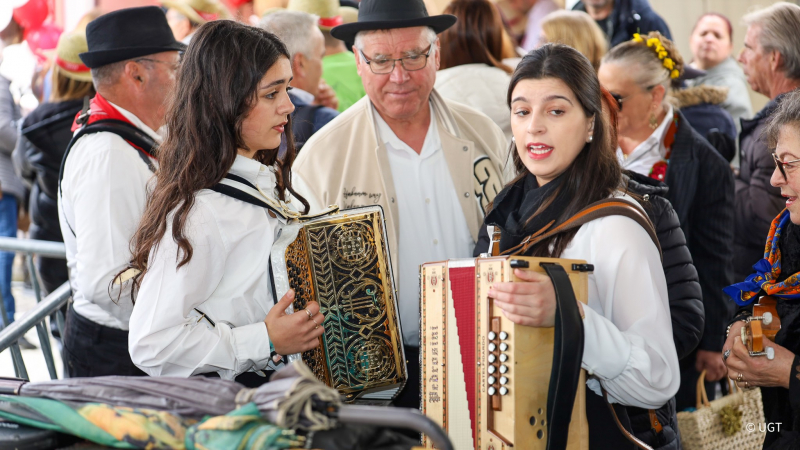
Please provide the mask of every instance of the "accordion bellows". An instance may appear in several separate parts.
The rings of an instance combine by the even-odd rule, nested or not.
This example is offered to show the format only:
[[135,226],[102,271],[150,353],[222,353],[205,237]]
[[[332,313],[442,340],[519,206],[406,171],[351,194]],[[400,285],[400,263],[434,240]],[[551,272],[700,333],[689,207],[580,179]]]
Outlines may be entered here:
[[273,246],[271,254],[272,273],[278,299],[290,288],[295,289],[296,298],[293,306],[295,310],[303,309],[309,301],[317,301],[325,318],[323,325],[325,330],[316,349],[290,356],[290,360],[302,358],[318,378],[344,395],[346,400],[378,403],[392,400],[404,385],[407,377],[394,285],[382,209],[378,206],[346,210],[305,221],[292,223],[283,227]]

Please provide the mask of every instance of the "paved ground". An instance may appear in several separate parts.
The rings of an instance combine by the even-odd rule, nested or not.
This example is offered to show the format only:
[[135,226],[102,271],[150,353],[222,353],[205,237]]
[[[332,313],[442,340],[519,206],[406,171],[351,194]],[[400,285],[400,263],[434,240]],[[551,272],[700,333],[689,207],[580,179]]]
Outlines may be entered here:
[[[50,379],[35,327],[25,335],[29,342],[35,344],[38,348],[34,350],[22,350],[23,359],[31,381],[44,381]],[[12,286],[12,292],[15,298],[16,306],[16,319],[20,318],[36,305],[35,295],[32,289],[25,287],[22,281],[13,281]],[[0,352],[0,377],[14,377],[15,375],[10,350]],[[63,378],[63,370],[58,343],[49,335],[53,350],[56,368],[59,378]],[[19,263],[20,258],[17,258],[13,280],[22,280],[21,267]]]

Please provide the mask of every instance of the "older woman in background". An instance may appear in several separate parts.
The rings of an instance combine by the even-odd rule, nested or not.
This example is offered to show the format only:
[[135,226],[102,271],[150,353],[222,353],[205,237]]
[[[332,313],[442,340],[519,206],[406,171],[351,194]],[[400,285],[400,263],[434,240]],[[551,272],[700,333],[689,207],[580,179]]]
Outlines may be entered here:
[[706,74],[687,82],[690,86],[705,85],[719,86],[728,88],[726,100],[720,105],[733,116],[737,131],[741,128],[740,118],[748,119],[753,115],[746,78],[742,70],[731,55],[733,50],[732,35],[732,26],[730,22],[725,16],[715,13],[709,13],[700,17],[693,30],[690,41],[690,46],[693,57],[691,66],[706,72]]
[[695,404],[695,382],[703,369],[708,370],[708,380],[720,380],[725,374],[721,353],[727,319],[733,315],[732,305],[721,291],[732,279],[733,204],[734,196],[732,173],[726,161],[689,124],[684,116],[673,106],[669,93],[677,87],[684,63],[670,40],[653,31],[647,36],[639,36],[614,48],[604,57],[598,74],[601,82],[617,99],[619,111],[617,156],[624,168],[664,181],[670,188],[667,196],[677,213],[699,276],[706,314],[705,331],[697,351],[681,361],[682,385],[677,398],[679,410]]
[[563,10],[550,13],[543,21],[541,27],[541,44],[550,43],[561,43],[574,48],[587,57],[596,71],[599,69],[601,60],[608,50],[608,45],[604,34],[597,24],[585,11],[569,11]]
[[509,143],[511,139],[511,132],[509,110],[506,104],[506,95],[512,69],[501,62],[503,59],[514,55],[504,55],[504,29],[500,15],[494,4],[487,0],[455,0],[448,5],[443,14],[454,14],[458,19],[455,25],[440,34],[441,50],[441,60],[440,69],[436,75],[435,89],[443,97],[463,103],[476,109],[490,117],[503,131]]

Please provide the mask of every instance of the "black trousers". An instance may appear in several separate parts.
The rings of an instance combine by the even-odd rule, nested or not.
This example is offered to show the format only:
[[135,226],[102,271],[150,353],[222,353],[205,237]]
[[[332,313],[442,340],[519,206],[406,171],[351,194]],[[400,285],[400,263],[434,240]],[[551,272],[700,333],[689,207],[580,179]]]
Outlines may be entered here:
[[404,388],[395,400],[393,404],[398,407],[413,408],[420,409],[420,354],[419,347],[414,347],[404,346],[404,348],[407,364],[408,380]]
[[113,375],[130,376],[147,376],[132,363],[128,350],[128,331],[107,327],[96,323],[75,312],[74,308],[70,307],[66,319],[63,353],[63,357],[68,377],[89,377]]

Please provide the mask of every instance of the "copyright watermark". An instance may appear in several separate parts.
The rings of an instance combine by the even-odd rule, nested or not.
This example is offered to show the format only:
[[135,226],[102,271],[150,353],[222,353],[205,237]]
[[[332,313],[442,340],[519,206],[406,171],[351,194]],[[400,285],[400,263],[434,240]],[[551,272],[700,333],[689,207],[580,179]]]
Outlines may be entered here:
[[744,428],[750,433],[756,432],[757,431],[762,433],[771,432],[780,432],[781,424],[783,423],[777,422],[775,423],[746,423]]

